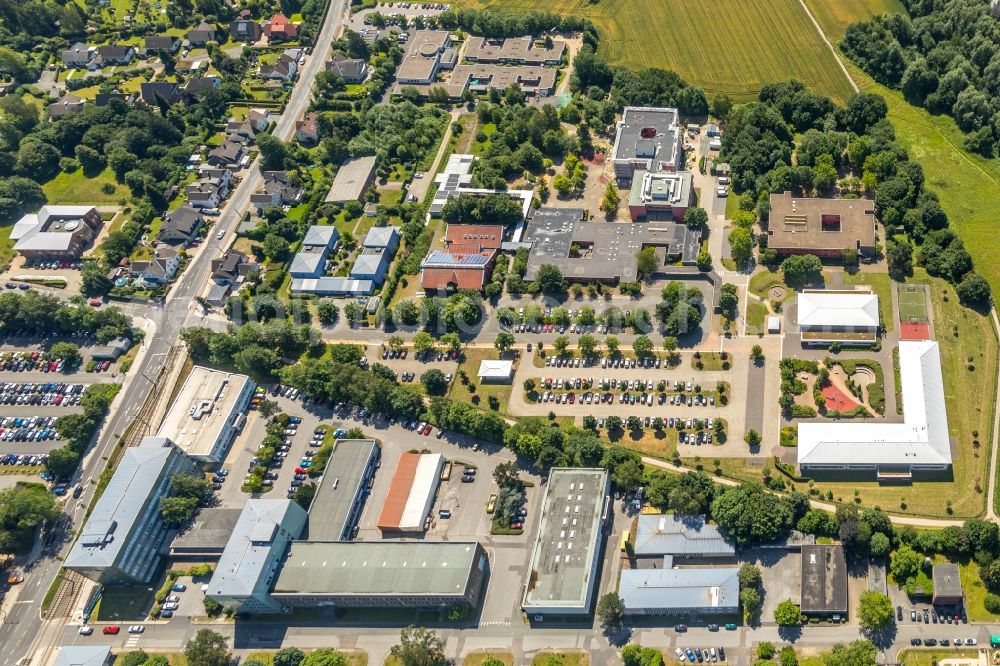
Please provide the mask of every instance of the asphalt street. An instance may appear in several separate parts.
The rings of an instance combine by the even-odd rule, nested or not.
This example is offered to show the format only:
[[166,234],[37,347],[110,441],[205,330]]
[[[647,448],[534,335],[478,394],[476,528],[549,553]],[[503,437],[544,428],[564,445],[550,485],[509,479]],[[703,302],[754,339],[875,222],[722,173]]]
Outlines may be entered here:
[[[80,499],[67,501],[66,512],[72,522],[71,533],[75,535],[82,525],[83,517],[114,445],[139,412],[150,391],[154,389],[171,347],[175,344],[192,311],[194,299],[205,287],[211,270],[211,261],[227,247],[229,232],[236,227],[252,195],[262,182],[256,161],[233,193],[216,227],[224,232],[221,239],[214,234],[205,242],[160,308],[132,308],[132,312],[148,319],[147,334],[140,359],[134,366],[107,420],[98,442],[85,459],[78,480],[86,489]],[[25,665],[28,657],[38,660],[42,653],[61,644],[62,620],[44,623],[40,616],[42,600],[72,544],[72,539],[66,539],[56,555],[43,554],[29,566],[25,582],[18,592],[16,602],[11,605],[0,626],[0,642],[4,647],[0,659],[0,666]],[[313,80],[330,55],[333,40],[341,31],[348,5],[341,0],[331,0],[312,55],[308,59],[272,134],[286,141],[293,135],[295,121],[301,117],[310,103]]]

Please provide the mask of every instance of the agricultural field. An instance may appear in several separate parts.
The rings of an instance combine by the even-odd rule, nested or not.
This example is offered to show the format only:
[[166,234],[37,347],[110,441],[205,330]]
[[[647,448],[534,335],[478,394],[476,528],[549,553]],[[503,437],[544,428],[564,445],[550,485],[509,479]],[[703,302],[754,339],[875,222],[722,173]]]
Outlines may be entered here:
[[[674,70],[688,82],[702,86],[710,98],[721,91],[740,101],[751,99],[762,84],[796,77],[813,90],[842,102],[853,91],[836,61],[797,0],[721,0],[717,2],[668,0],[650,4],[619,0],[600,0],[593,4],[585,0],[553,0],[540,4],[526,0],[463,0],[460,4],[471,7],[519,10],[549,10],[559,13],[585,16],[595,23],[601,35],[601,52],[614,64],[633,68],[654,67]],[[886,0],[854,0],[874,3]]]
[[891,13],[904,13],[905,10],[899,0],[805,0],[808,7],[830,40],[835,43],[841,38],[849,25],[855,22],[867,20],[877,15]]

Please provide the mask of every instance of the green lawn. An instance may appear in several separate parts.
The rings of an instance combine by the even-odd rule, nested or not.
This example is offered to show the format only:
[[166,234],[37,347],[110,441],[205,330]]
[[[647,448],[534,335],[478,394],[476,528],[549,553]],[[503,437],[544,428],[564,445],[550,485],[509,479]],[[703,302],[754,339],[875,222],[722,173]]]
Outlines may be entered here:
[[487,659],[491,657],[500,661],[506,666],[512,666],[514,662],[512,653],[506,652],[480,652],[472,654],[466,656],[462,662],[462,666],[481,666]]
[[693,0],[664,0],[653,3],[642,3],[629,0],[605,0],[595,3],[584,0],[549,0],[540,5],[530,0],[465,0],[462,4],[473,7],[515,10],[544,10],[584,16],[594,22],[600,33],[600,52],[614,64],[635,68],[658,67],[675,71],[688,82],[702,86],[710,98],[716,93],[724,92],[739,100],[746,100],[754,96],[762,84],[796,78],[815,91],[843,101],[851,92],[848,81],[797,0]]
[[996,622],[998,617],[987,611],[984,606],[984,600],[988,591],[980,578],[978,565],[972,560],[966,563],[959,563],[962,586],[965,597],[965,607],[970,620],[974,622]]
[[584,652],[548,652],[536,654],[531,662],[532,666],[589,666],[590,662],[589,655]]
[[[940,660],[947,659],[966,658],[976,660],[979,655],[977,650],[973,649],[960,650],[950,649],[936,649],[932,650],[924,649],[917,649],[915,650],[904,650],[900,652],[898,657],[897,662],[903,666],[937,666]],[[978,663],[974,661],[972,663]]]
[[[81,168],[73,172],[61,172],[54,178],[42,186],[49,204],[56,205],[68,205],[83,204],[106,205],[117,204],[120,199],[129,196],[129,190],[125,185],[117,183],[114,175],[110,168],[106,168],[100,173],[93,177],[85,175]],[[105,185],[111,185],[114,189],[107,193],[103,190]]]
[[763,335],[766,331],[766,318],[768,314],[768,310],[766,306],[760,302],[750,300],[746,309],[746,335]]
[[[465,349],[464,359],[458,368],[448,393],[448,397],[453,400],[473,404],[485,410],[490,410],[489,397],[495,397],[499,402],[499,413],[506,413],[513,385],[507,384],[488,384],[480,383],[477,375],[481,361],[499,359],[498,352],[494,349]],[[463,384],[460,380],[461,370],[468,374],[469,384]],[[475,385],[475,392],[470,390],[470,385]]]
[[[774,271],[764,268],[753,275],[750,280],[748,288],[750,292],[765,300],[769,300],[768,291],[775,286],[785,286],[783,278],[783,274],[780,270]],[[785,301],[795,296],[794,290],[786,287]]]
[[849,273],[845,271],[843,275],[844,284],[855,285],[868,285],[879,299],[880,318],[887,332],[893,331],[896,323],[892,313],[892,283],[888,275],[884,273],[873,273],[867,272]]

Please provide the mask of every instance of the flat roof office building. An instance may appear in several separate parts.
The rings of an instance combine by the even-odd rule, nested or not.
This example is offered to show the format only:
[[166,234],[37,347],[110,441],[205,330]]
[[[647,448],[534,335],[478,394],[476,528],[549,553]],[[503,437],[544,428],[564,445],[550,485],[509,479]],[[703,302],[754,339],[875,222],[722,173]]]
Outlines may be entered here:
[[680,127],[678,110],[673,108],[639,107],[626,106],[622,118],[617,124],[615,139],[611,157],[616,177],[621,180],[631,181],[636,171],[656,172],[667,171],[679,171],[683,164],[683,132]]
[[370,481],[374,475],[381,450],[374,440],[339,440],[333,448],[310,507],[306,538],[310,540],[337,541],[349,539],[364,507]]
[[586,615],[590,613],[601,560],[599,556],[603,537],[610,485],[608,473],[603,469],[575,468],[553,468],[550,473],[537,536],[532,552],[522,607],[528,615]]
[[255,499],[248,500],[208,585],[206,595],[234,612],[255,613],[280,612],[283,608],[269,597],[270,586],[277,575],[280,562],[292,540],[299,537],[307,520],[307,513],[296,502],[286,499]]
[[157,436],[169,438],[192,459],[200,463],[218,463],[223,460],[230,446],[243,426],[256,386],[247,376],[219,371],[195,365],[160,426]]
[[168,495],[171,476],[182,473],[200,474],[194,462],[168,439],[161,437],[145,437],[138,446],[126,450],[110,482],[98,501],[65,562],[67,568],[101,584],[144,584],[149,582],[160,562],[162,547],[168,531],[160,517],[159,507],[161,499]]

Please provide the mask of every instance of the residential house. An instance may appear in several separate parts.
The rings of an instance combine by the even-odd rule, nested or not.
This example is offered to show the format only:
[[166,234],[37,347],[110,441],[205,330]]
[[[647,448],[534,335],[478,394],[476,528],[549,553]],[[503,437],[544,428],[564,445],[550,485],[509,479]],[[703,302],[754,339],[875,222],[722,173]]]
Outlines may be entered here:
[[57,119],[69,115],[80,113],[84,108],[86,101],[83,99],[71,93],[67,93],[56,102],[48,106],[46,110],[48,115],[52,119]]
[[224,128],[227,135],[227,140],[233,140],[243,144],[254,141],[256,137],[256,131],[253,124],[245,120],[229,120]]
[[96,60],[99,67],[114,65],[127,65],[131,63],[135,57],[136,53],[135,48],[130,45],[110,45],[98,47]]
[[266,109],[254,109],[249,110],[250,111],[245,118],[245,122],[249,122],[256,132],[261,132],[266,130],[269,126],[271,122],[271,115]]
[[305,250],[294,255],[290,264],[289,272],[292,278],[318,278],[324,275],[327,263],[327,256],[325,252],[312,252]]
[[158,52],[172,54],[177,52],[180,46],[181,41],[179,37],[170,35],[155,35],[153,36],[148,36],[144,38],[144,47],[148,56],[150,52]]
[[262,33],[261,25],[257,22],[251,19],[241,17],[229,23],[229,31],[233,41],[248,42],[252,43],[260,40]]
[[109,105],[113,100],[119,100],[128,106],[133,105],[136,99],[136,95],[133,93],[126,94],[121,92],[116,92],[112,93],[96,93],[95,95],[94,102],[96,106],[100,107]]
[[202,21],[198,26],[188,32],[185,37],[190,45],[195,46],[203,46],[212,41],[217,41],[216,26],[206,21]]
[[303,119],[295,122],[295,138],[300,143],[315,143],[319,141],[318,130],[318,115],[314,112],[310,112]]
[[302,200],[304,192],[301,187],[291,182],[286,171],[266,171],[262,173],[263,179],[262,191],[251,195],[251,202],[259,211],[268,206],[280,206],[296,204]]
[[308,228],[302,244],[303,248],[328,252],[334,249],[339,241],[340,235],[336,227],[332,226],[327,226],[313,225]]
[[211,264],[212,271],[211,280],[206,298],[211,305],[220,306],[224,304],[226,299],[244,280],[249,273],[257,269],[257,264],[253,262],[244,254],[230,250],[222,257],[213,260]]
[[198,97],[207,91],[217,89],[221,82],[221,78],[216,76],[196,76],[188,79],[183,89],[185,94],[193,98]]
[[287,17],[280,13],[273,16],[270,20],[265,22],[263,28],[263,32],[268,36],[269,40],[289,40],[297,38],[298,35],[299,23],[293,23]]
[[251,271],[256,269],[256,264],[245,255],[237,251],[229,250],[221,258],[213,259],[211,263],[212,274],[211,279],[217,283],[232,286],[241,281]]
[[153,258],[147,261],[134,261],[131,266],[131,271],[134,276],[139,277],[148,285],[154,286],[168,283],[175,275],[180,263],[180,256],[172,247],[161,246],[156,248]]
[[229,193],[232,172],[228,168],[214,169],[209,168],[201,170],[201,177],[199,181],[187,185],[185,191],[186,196],[191,206],[198,208],[217,208]]
[[246,150],[242,142],[235,140],[231,137],[220,145],[210,151],[206,159],[206,163],[212,167],[225,168],[237,168],[244,157]]
[[353,84],[361,83],[366,79],[368,72],[368,67],[365,59],[355,59],[337,55],[332,58],[326,65],[326,71],[334,73],[341,77],[346,83]]
[[140,84],[140,99],[148,105],[158,105],[160,99],[168,105],[172,105],[181,100],[181,92],[178,83],[162,82],[144,82]]
[[166,243],[187,245],[196,239],[204,221],[200,212],[192,206],[184,205],[166,214],[163,220],[159,236],[160,240]]
[[70,67],[88,67],[93,59],[96,57],[96,48],[87,45],[81,42],[77,42],[68,49],[61,51],[61,58],[64,64]]
[[294,79],[297,71],[297,62],[283,54],[277,60],[273,65],[261,64],[258,69],[258,75],[264,79],[282,81],[290,81]]

